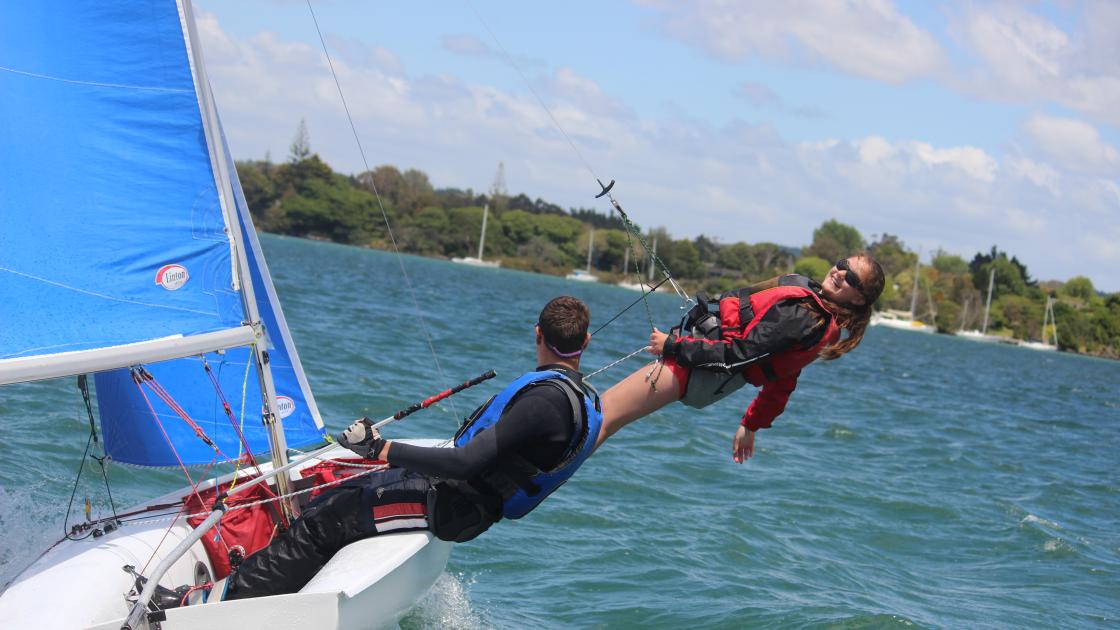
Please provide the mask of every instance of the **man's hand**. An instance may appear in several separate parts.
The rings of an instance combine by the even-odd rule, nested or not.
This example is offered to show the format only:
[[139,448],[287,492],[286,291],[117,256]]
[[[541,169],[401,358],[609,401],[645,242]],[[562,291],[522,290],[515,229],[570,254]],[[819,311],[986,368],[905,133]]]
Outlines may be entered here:
[[733,439],[733,460],[737,463],[742,464],[745,460],[750,458],[754,453],[755,432],[749,430],[745,427],[740,425]]
[[651,332],[649,345],[647,349],[651,354],[658,355],[660,356],[663,352],[665,342],[668,336],[667,333],[662,332],[654,327],[653,333]]
[[373,422],[366,416],[353,423],[338,436],[338,442],[344,447],[367,459],[378,459],[379,454],[386,442],[381,436],[378,430],[373,427]]

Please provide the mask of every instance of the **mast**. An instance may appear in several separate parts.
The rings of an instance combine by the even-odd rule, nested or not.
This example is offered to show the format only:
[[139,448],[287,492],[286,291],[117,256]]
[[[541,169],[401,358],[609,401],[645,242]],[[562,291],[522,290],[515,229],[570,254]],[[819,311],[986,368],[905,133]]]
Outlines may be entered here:
[[483,254],[485,239],[487,222],[489,202],[488,200],[484,206],[484,213],[482,222],[482,226],[478,250],[478,259],[483,261]]
[[912,322],[915,318],[916,310],[916,304],[919,287],[920,262],[921,250],[919,250],[918,258],[916,261],[914,276],[914,285],[912,293],[912,298],[910,308],[910,319]]
[[[263,407],[262,420],[268,431],[273,466],[278,468],[288,463],[286,440],[276,398],[276,393],[266,346],[266,334],[257,305],[243,239],[236,211],[232,186],[229,177],[229,166],[226,162],[219,122],[213,97],[210,91],[190,0],[183,0],[183,23],[198,99],[219,198],[228,233],[231,238],[234,287],[240,291],[245,311],[256,337],[256,342],[251,345],[261,389]],[[289,495],[292,491],[289,475],[278,475],[276,484],[281,495]],[[292,498],[279,501],[288,518],[298,516],[298,507]]]
[[930,283],[927,282],[926,285],[927,298],[929,305],[929,311],[931,318],[931,323],[934,323],[937,317],[936,308],[931,294]]
[[657,236],[655,233],[652,240],[652,253],[651,253],[648,271],[648,282],[652,284],[654,276],[655,265],[654,261],[656,257],[657,245]]
[[1056,322],[1053,318],[1053,313],[1052,306],[1053,298],[1048,296],[1046,307],[1044,311],[1044,315],[1040,337],[1043,344],[1047,343],[1045,328],[1048,322],[1053,322],[1054,329],[1053,332],[1053,345],[1057,347]]
[[989,285],[987,293],[984,320],[982,330],[982,334],[986,334],[989,318],[991,300],[994,281],[995,267],[993,266],[990,272]]
[[967,320],[968,308],[970,304],[970,297],[966,297],[962,312],[961,321],[960,326],[959,324],[958,332],[962,332],[964,329]]
[[624,282],[625,278],[628,274],[630,247],[626,247],[624,251],[624,263],[622,267],[623,277]]
[[589,239],[587,261],[586,270],[589,275],[591,272],[591,267],[593,244],[594,228],[592,227],[589,232]]
[[1054,301],[1052,297],[1048,303],[1050,318],[1053,328],[1053,339],[1055,347],[1057,347],[1058,343],[1056,320],[1056,316],[1053,309],[1053,303]]

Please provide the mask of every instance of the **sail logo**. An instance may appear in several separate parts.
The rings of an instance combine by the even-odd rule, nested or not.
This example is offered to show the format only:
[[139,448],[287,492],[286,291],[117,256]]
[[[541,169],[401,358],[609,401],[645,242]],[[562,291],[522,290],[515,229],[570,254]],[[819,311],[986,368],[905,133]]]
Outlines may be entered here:
[[170,291],[176,290],[182,287],[189,279],[189,274],[186,268],[178,264],[170,264],[162,267],[158,270],[155,279],[155,283]]
[[278,396],[276,397],[277,405],[277,411],[281,419],[286,418],[294,412],[296,407],[294,400],[287,396]]

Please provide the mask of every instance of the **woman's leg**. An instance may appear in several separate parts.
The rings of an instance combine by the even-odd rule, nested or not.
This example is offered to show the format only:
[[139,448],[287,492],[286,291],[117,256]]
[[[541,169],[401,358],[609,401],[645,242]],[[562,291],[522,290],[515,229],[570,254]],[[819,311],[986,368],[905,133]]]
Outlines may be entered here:
[[[659,364],[655,362],[641,368],[607,390],[602,396],[603,422],[598,440],[597,447],[613,434],[631,422],[645,416],[670,403],[680,399],[681,382],[672,366]],[[651,381],[655,380],[655,386],[651,387]]]

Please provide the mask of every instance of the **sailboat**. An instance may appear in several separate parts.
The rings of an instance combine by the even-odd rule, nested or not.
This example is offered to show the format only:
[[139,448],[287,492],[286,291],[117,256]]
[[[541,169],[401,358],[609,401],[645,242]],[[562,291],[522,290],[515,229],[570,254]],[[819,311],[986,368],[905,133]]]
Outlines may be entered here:
[[[218,582],[238,559],[267,544],[273,530],[295,516],[309,494],[292,495],[323,479],[311,472],[351,453],[333,445],[317,451],[323,459],[288,460],[288,450],[323,443],[325,428],[291,337],[245,202],[209,85],[189,0],[135,0],[123,5],[90,0],[79,4],[50,1],[0,4],[0,113],[12,123],[0,129],[0,213],[0,322],[0,385],[77,376],[85,394],[92,380],[107,462],[181,468],[192,485],[75,527],[6,585],[0,596],[0,617],[7,628],[84,628],[349,628],[391,625],[426,592],[445,567],[451,546],[424,532],[391,534],[354,543],[340,551],[300,593],[155,610],[145,600],[157,584],[169,588]],[[234,463],[241,470],[209,478],[187,467]],[[337,474],[364,472],[373,466],[349,460]],[[214,506],[218,490],[229,495],[228,510]],[[274,485],[249,481],[268,477],[275,470]],[[201,588],[182,601],[199,603]]]
[[484,209],[477,257],[454,257],[450,260],[456,263],[465,264],[482,267],[489,267],[493,268],[500,267],[501,263],[496,260],[488,261],[483,258],[490,200],[496,198],[500,185],[504,178],[503,174],[504,168],[503,164],[499,163],[494,185],[491,189],[491,193],[484,205]]
[[988,288],[983,322],[981,330],[958,330],[955,334],[963,338],[979,341],[990,342],[998,342],[1003,340],[1002,338],[994,335],[988,335],[987,330],[989,321],[992,292],[994,284],[995,266],[990,271],[989,284]]
[[[1054,300],[1053,297],[1048,297],[1044,313],[1043,321],[1040,335],[1041,341],[1028,341],[1024,340],[1018,342],[1020,346],[1034,350],[1053,351],[1057,350],[1058,340],[1057,335],[1056,320],[1054,319],[1053,304]],[[1047,325],[1053,325],[1050,329],[1053,344],[1047,342]]]
[[[920,252],[914,271],[914,284],[909,312],[890,310],[877,311],[871,319],[871,325],[882,326],[916,332],[931,333],[936,332],[936,328],[922,322],[915,317],[918,293],[920,289]],[[932,298],[929,299],[932,314]]]
[[624,262],[622,267],[624,280],[615,284],[617,286],[631,290],[641,291],[645,291],[646,288],[639,282],[630,282],[624,279],[629,275],[630,248],[626,247],[624,255]]
[[586,270],[578,269],[574,270],[565,276],[568,280],[592,282],[597,282],[598,278],[591,273],[591,265],[593,250],[594,229],[592,227],[589,232],[588,252],[587,257]]

